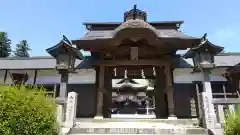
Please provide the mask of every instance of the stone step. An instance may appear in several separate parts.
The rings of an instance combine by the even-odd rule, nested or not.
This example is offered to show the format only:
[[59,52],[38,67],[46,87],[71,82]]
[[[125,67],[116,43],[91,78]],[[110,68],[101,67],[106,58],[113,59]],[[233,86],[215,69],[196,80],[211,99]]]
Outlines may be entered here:
[[197,119],[125,119],[109,118],[99,119],[85,118],[79,119],[79,118],[75,121],[78,123],[93,123],[97,124],[97,123],[99,124],[110,123],[108,124],[112,123],[112,124],[117,122],[118,123],[122,123],[120,122],[124,123],[128,122],[133,123],[131,122],[148,123],[163,123],[177,125],[191,125],[198,126],[199,124],[199,120]]
[[[89,134],[69,134],[69,135],[89,135]],[[107,134],[107,135],[123,135],[123,134]],[[208,135],[208,134],[194,134],[194,135]],[[159,135],[172,135],[172,134],[159,134]],[[106,135],[106,134],[96,134],[96,135]],[[138,134],[128,134],[128,135],[138,135]],[[191,134],[184,134],[184,135],[191,135]],[[178,134],[175,134],[178,135]],[[173,134],[174,135],[174,134]]]
[[133,134],[131,135],[140,134],[149,134],[170,135],[207,135],[207,130],[202,128],[199,128],[197,119],[113,119],[115,118],[108,119],[110,118],[104,119],[89,119],[83,118],[85,119],[77,119],[76,125],[75,127],[71,129],[70,135],[74,135],[95,134],[99,134],[97,135],[106,134],[110,135],[125,134]]
[[194,119],[177,119],[173,120],[169,119],[77,119],[76,125],[75,127],[71,129],[70,135],[76,135],[93,134],[97,134],[99,135],[104,134],[113,135],[122,134],[133,134],[131,135],[140,134],[149,134],[170,135],[207,135],[207,130],[202,128],[198,128],[198,120]]
[[99,134],[97,135],[106,134],[110,135],[124,134],[131,134],[133,135],[138,134],[161,135],[208,135],[208,131],[206,129],[200,128],[167,128],[163,129],[157,128],[74,128],[72,129],[71,130],[70,135],[75,135],[92,134]]
[[99,123],[83,122],[77,122],[75,128],[125,128],[127,126],[129,128],[167,128],[171,127],[172,128],[176,127],[183,128],[183,127],[186,128],[197,128],[198,126],[199,125],[185,124],[173,124],[158,122],[159,123],[143,122],[109,122]]

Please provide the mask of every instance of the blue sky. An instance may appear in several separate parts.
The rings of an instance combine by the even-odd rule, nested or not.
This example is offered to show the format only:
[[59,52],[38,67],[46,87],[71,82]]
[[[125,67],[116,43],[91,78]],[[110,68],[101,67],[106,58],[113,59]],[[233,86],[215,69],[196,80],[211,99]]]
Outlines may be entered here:
[[13,50],[20,40],[27,39],[32,49],[31,54],[33,56],[37,56],[48,55],[45,50],[47,48],[58,43],[64,33],[69,39],[77,39],[84,35],[86,31],[81,22],[90,21],[108,22],[115,21],[123,21],[123,12],[132,8],[135,3],[139,8],[148,12],[148,21],[167,21],[184,20],[181,30],[187,34],[193,36],[200,37],[207,31],[209,40],[216,44],[224,46],[226,51],[231,52],[240,52],[239,42],[240,34],[239,35],[240,27],[240,1],[238,0],[180,0],[150,0],[123,0],[0,0],[0,31],[7,31],[12,41]]

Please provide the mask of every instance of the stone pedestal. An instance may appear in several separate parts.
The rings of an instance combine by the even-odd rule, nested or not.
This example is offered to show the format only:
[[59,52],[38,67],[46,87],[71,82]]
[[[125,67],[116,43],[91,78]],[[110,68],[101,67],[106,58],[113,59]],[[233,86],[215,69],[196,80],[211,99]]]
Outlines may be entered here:
[[59,125],[62,125],[63,121],[63,114],[64,116],[63,111],[63,105],[57,105],[57,111],[56,109],[57,115],[57,121]]
[[66,102],[66,98],[61,97],[57,97],[55,100],[57,105],[57,117],[59,122],[61,123],[65,121],[65,114]]
[[68,95],[67,105],[66,110],[66,114],[65,127],[69,127],[70,128],[74,126],[75,126],[76,122],[76,118],[77,104],[77,93],[75,92],[70,92]]
[[216,116],[214,111],[214,107],[212,103],[212,101],[208,93],[207,92],[203,92],[201,93],[201,97],[203,112],[203,123],[204,127],[210,129],[214,129],[216,126],[215,127],[216,121],[215,115]]
[[207,70],[203,70],[203,82],[202,80],[203,86],[203,92],[201,93],[201,97],[203,112],[204,118],[203,122],[204,120],[204,126],[209,129],[213,129],[216,128],[216,115],[214,110],[214,106],[212,102],[212,91],[210,77],[210,72]]

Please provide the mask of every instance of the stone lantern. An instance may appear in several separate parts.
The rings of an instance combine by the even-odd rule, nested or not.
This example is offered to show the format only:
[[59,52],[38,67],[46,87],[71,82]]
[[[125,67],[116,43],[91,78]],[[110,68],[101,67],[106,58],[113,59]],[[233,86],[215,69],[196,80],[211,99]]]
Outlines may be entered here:
[[61,76],[60,89],[60,94],[58,98],[56,99],[58,103],[63,103],[64,105],[67,95],[67,91],[68,77],[68,73],[74,71],[75,61],[77,59],[83,59],[83,55],[82,54],[78,49],[73,47],[70,41],[64,36],[63,35],[63,40],[62,40],[56,45],[45,50],[50,54],[50,55],[56,59],[56,68]]
[[221,52],[224,48],[213,44],[207,40],[206,36],[208,35],[206,34],[205,33],[203,37],[202,37],[199,45],[195,46],[185,53],[184,57],[187,58],[192,58],[194,63],[194,71],[200,71],[202,75],[202,79],[201,81],[203,85],[203,92],[200,93],[200,101],[203,109],[201,110],[203,115],[202,117],[201,123],[203,123],[203,126],[209,129],[214,129],[217,127],[216,123],[216,116],[212,102],[212,98],[211,77],[211,73],[210,71],[215,67],[214,60],[214,56]]
[[192,58],[194,63],[195,70],[206,69],[211,69],[215,67],[214,62],[214,56],[222,51],[225,48],[215,45],[208,41],[207,37],[206,39],[207,34],[203,34],[205,35],[201,38],[200,44],[192,48],[188,51],[185,53],[183,57],[188,58]]

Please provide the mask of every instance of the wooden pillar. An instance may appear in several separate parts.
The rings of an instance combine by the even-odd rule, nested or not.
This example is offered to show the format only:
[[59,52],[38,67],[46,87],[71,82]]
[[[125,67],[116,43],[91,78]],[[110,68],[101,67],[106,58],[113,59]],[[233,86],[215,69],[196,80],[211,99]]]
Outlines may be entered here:
[[97,77],[98,77],[97,82],[98,80],[97,85],[98,85],[97,90],[97,109],[96,116],[93,118],[98,119],[103,119],[103,98],[104,82],[104,66],[99,66],[99,70],[96,71],[99,72]]
[[5,70],[4,78],[4,82],[5,84],[7,80],[7,76],[8,70]]
[[112,80],[111,76],[112,78],[113,68],[111,67],[105,67],[105,71],[104,74],[105,72],[104,81],[105,79],[104,84],[104,89],[105,87],[103,94],[104,92],[103,99],[103,104],[104,102],[103,109],[103,114],[104,118],[110,118],[111,116],[111,112],[112,96]]
[[34,70],[34,76],[33,85],[37,84],[36,83],[37,76],[38,74],[38,70]]
[[173,80],[173,71],[170,66],[168,66],[164,68],[165,73],[166,77],[166,91],[167,95],[168,107],[168,117],[171,119],[172,118],[176,119],[174,108],[174,95]]
[[166,80],[166,77],[164,73],[164,69],[161,67],[155,67],[156,73],[155,87],[154,91],[155,103],[155,112],[156,118],[166,118],[167,116],[167,105],[165,97]]
[[68,79],[69,77],[68,72],[60,72],[61,77],[60,86],[60,92],[59,96],[63,101],[64,99],[64,103],[66,99],[67,101],[68,91],[67,93],[68,89],[67,86],[68,88]]

